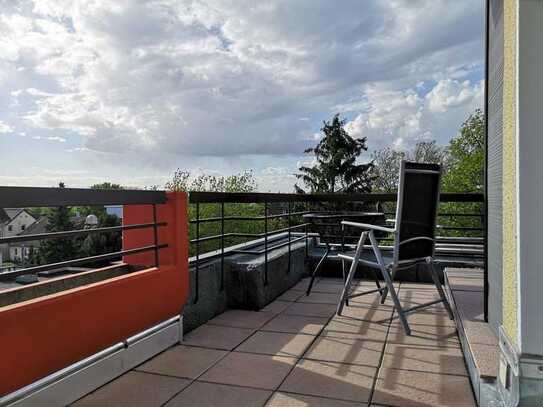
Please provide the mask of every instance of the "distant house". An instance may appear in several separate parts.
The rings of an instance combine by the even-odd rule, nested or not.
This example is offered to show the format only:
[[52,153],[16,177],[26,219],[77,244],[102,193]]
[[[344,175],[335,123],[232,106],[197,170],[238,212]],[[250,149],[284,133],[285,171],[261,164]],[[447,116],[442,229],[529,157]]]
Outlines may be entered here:
[[[33,241],[16,242],[9,245],[9,259],[15,262],[22,263],[30,258],[33,253],[39,246],[41,240],[31,240]],[[47,217],[41,217],[22,232],[18,234],[20,236],[46,233],[48,221]]]
[[[0,208],[0,237],[8,237],[17,235],[25,231],[29,227],[36,222],[36,218],[25,209],[23,208]],[[10,252],[8,244],[0,244],[0,262],[10,260]]]

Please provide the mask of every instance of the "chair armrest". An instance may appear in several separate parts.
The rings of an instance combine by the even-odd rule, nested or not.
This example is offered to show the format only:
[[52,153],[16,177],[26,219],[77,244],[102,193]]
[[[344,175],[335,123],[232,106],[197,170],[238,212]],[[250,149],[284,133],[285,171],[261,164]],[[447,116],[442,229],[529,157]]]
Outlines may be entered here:
[[400,242],[399,245],[401,245],[407,243],[408,243],[419,240],[428,240],[432,242],[436,242],[434,241],[436,240],[429,237],[423,236],[419,237],[416,237],[410,238]]
[[380,231],[390,233],[395,233],[396,229],[389,228],[381,226],[369,224],[347,221],[342,221],[341,224],[347,226],[357,227],[363,229],[367,229]]

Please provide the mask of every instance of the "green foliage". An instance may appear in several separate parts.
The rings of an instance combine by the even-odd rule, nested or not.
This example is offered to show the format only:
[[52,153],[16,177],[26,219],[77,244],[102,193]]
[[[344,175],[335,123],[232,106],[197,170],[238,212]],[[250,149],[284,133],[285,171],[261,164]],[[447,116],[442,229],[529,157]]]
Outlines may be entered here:
[[449,192],[482,192],[484,185],[484,151],[485,125],[484,114],[478,109],[474,114],[470,115],[468,119],[461,126],[459,136],[451,140],[448,150],[448,170],[443,180],[443,190]]
[[[483,191],[484,163],[484,114],[478,109],[461,125],[459,135],[451,140],[448,147],[439,147],[435,141],[417,143],[412,151],[399,151],[387,147],[372,154],[372,158],[375,165],[373,169],[376,178],[374,182],[375,190],[382,192],[395,192],[397,188],[400,163],[402,159],[420,162],[439,163],[442,167],[442,192],[457,192],[461,193],[470,192],[479,193]],[[438,219],[439,224],[446,227],[476,228],[481,226],[483,206],[479,203],[441,203],[440,208],[440,213],[457,214],[464,214],[468,213],[481,215],[468,217],[464,216],[443,216]],[[439,234],[443,236],[480,236],[480,232],[473,230],[450,230],[442,229]],[[385,205],[386,211],[393,212],[394,205]]]
[[[314,155],[317,163],[312,167],[303,166],[299,168],[300,173],[295,176],[302,181],[310,193],[357,193],[370,192],[372,179],[370,173],[373,163],[357,164],[357,160],[361,153],[367,150],[366,138],[356,139],[350,136],[344,128],[346,121],[337,114],[329,121],[324,121],[322,129],[323,137],[316,147],[307,149],[304,153]],[[295,189],[299,194],[307,192],[295,184]]]
[[[217,192],[257,192],[257,183],[251,170],[228,176],[218,176],[203,174],[194,177],[189,171],[178,169],[170,181],[166,183],[165,188],[171,191],[194,191]],[[257,217],[263,214],[264,208],[263,204],[246,204],[230,203],[224,205],[225,217]],[[263,222],[258,222],[238,220],[225,220],[224,233],[233,232],[237,233],[256,234],[263,232]],[[217,204],[200,204],[198,210],[200,219],[220,217],[221,205]],[[221,222],[207,222],[199,224],[199,237],[212,236],[221,234]],[[221,245],[220,238],[200,243],[199,252],[203,253],[219,249]],[[246,237],[226,237],[224,243],[225,247],[253,239]],[[197,226],[191,222],[189,230],[189,239],[195,239],[197,235]],[[192,204],[189,208],[189,219],[196,219],[197,215],[196,205]],[[196,245],[192,244],[190,248],[190,255],[196,255]],[[270,230],[274,227],[277,222],[270,222]]]
[[[481,110],[476,110],[461,126],[459,136],[451,140],[448,149],[448,169],[442,180],[442,190],[446,192],[465,192],[482,193],[484,188],[484,162],[485,118]],[[457,213],[462,212],[466,213],[481,214],[481,217],[451,217],[443,221],[442,224],[448,226],[472,228],[482,226],[481,222],[484,209],[481,203],[450,203],[441,205],[442,212]],[[465,230],[463,231],[451,231],[449,235],[460,236],[469,236],[480,235],[481,232]]]
[[[87,235],[82,239],[78,239],[79,255],[81,257],[86,257],[93,256],[120,251],[122,246],[122,237],[120,232],[108,232],[106,233],[95,233]],[[98,227],[112,227],[121,225],[118,217],[114,215],[104,214],[99,217],[99,222]],[[94,264],[95,267],[100,264]]]
[[[58,239],[50,239],[41,241],[38,251],[33,253],[30,259],[31,263],[40,264],[44,264],[53,263],[75,258],[77,253],[77,249],[73,238],[62,238]],[[64,206],[49,209],[47,216],[48,220],[46,228],[47,232],[56,232],[72,230],[74,226],[71,219],[71,212],[69,208]],[[64,184],[60,183],[58,188],[64,188]]]
[[257,188],[257,184],[252,171],[247,171],[237,174],[226,176],[218,176],[202,174],[192,178],[190,171],[177,169],[174,174],[171,180],[165,184],[165,189],[171,191],[197,191],[220,192],[255,192]]
[[437,145],[436,141],[430,141],[426,142],[418,142],[411,151],[406,151],[396,150],[389,147],[386,147],[373,153],[372,158],[374,165],[372,171],[374,175],[374,190],[378,192],[396,192],[399,180],[400,164],[402,160],[406,160],[418,162],[432,163],[441,164],[443,173],[447,171],[448,163],[448,149]]

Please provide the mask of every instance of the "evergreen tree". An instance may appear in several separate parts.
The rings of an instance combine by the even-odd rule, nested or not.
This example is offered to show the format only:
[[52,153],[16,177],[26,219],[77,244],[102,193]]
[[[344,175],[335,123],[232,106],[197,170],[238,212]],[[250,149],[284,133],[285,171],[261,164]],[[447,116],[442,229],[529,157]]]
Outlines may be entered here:
[[[77,253],[77,249],[73,238],[61,238],[57,239],[51,239],[43,240],[40,244],[37,256],[40,264],[45,264],[58,262],[75,258]],[[71,220],[71,212],[69,208],[64,206],[50,209],[47,216],[48,220],[46,228],[47,232],[56,232],[72,230],[74,226]],[[59,188],[65,188],[64,183],[59,183]]]
[[[357,160],[361,153],[367,150],[366,137],[356,139],[350,136],[344,128],[346,121],[337,114],[329,121],[324,121],[322,129],[323,137],[316,147],[307,149],[304,153],[314,155],[317,163],[312,167],[303,166],[299,168],[300,173],[295,176],[302,181],[310,193],[361,193],[370,192],[373,177],[370,173],[374,163],[357,164]],[[295,188],[298,193],[307,192],[295,184]]]

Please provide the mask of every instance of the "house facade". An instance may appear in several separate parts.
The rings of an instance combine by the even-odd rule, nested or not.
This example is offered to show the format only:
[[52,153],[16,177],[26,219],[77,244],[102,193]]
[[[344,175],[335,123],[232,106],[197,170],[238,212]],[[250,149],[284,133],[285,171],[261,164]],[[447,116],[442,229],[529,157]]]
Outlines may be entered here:
[[[25,209],[21,208],[0,208],[0,237],[9,237],[17,235],[24,232],[29,227],[36,222],[36,218]],[[0,244],[0,264],[7,261],[17,261],[11,257],[11,251],[8,244]]]
[[[32,254],[39,248],[40,240],[33,240],[31,241],[19,242],[11,243],[9,246],[9,257],[11,261],[23,264],[30,259]],[[48,222],[47,217],[41,217],[29,226],[25,228],[26,229],[17,235],[21,236],[47,233],[47,224]]]

